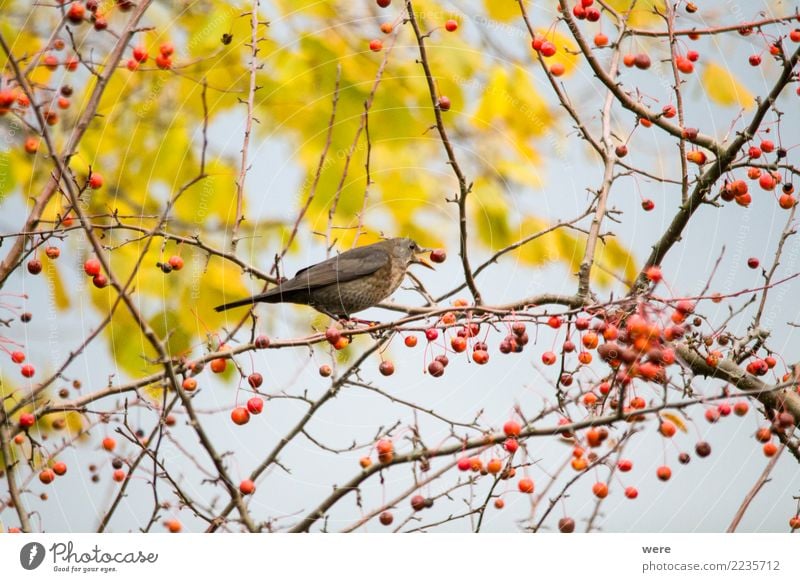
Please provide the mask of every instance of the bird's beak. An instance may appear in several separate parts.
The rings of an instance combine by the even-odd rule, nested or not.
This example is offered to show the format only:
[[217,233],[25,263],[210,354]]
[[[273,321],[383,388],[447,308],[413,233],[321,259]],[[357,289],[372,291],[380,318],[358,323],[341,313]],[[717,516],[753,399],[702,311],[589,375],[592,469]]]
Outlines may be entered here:
[[[420,264],[432,270],[436,270],[435,269],[432,264],[426,259],[418,254],[410,261],[413,263]],[[421,249],[418,253],[428,253],[432,249]]]

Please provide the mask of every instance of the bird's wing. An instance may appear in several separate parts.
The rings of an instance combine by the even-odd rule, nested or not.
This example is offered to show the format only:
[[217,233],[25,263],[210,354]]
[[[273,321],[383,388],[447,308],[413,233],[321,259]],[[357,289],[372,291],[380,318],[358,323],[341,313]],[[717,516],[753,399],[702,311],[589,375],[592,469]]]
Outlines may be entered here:
[[280,285],[280,289],[283,293],[297,289],[312,289],[335,283],[342,283],[372,274],[381,268],[387,265],[390,259],[386,250],[372,246],[366,246],[350,250],[326,260],[298,271],[294,278]]

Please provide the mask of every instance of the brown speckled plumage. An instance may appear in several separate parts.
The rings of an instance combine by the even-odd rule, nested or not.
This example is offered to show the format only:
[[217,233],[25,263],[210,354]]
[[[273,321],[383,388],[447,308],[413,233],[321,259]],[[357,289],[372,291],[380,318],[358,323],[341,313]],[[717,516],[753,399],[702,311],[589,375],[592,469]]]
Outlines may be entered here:
[[428,265],[415,257],[422,250],[413,240],[406,238],[394,238],[344,252],[327,260],[301,270],[291,279],[262,294],[225,304],[215,308],[219,311],[260,302],[275,303],[286,302],[312,306],[319,311],[338,318],[348,318],[353,314],[376,305],[391,295],[402,283],[408,266],[415,262]]

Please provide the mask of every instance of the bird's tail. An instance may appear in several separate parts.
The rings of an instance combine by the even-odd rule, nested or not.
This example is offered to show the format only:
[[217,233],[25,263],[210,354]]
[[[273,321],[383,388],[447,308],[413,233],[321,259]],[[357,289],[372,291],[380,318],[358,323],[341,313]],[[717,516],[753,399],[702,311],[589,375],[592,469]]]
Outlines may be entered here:
[[215,307],[215,311],[220,312],[230,309],[245,306],[251,306],[258,302],[275,302],[275,294],[269,292],[261,294],[238,300]]

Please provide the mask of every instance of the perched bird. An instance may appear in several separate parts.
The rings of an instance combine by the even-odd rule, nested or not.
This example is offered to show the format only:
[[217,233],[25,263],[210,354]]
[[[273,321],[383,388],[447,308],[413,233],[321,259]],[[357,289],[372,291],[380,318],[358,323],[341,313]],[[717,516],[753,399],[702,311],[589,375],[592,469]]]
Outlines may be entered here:
[[410,265],[416,263],[433,269],[430,263],[417,256],[429,250],[421,248],[410,238],[393,238],[368,245],[352,249],[317,264],[302,269],[292,278],[263,293],[215,307],[218,312],[241,306],[252,306],[255,302],[278,303],[291,303],[308,305],[327,315],[341,319],[349,319],[351,314],[373,307],[391,295],[401,284]]

